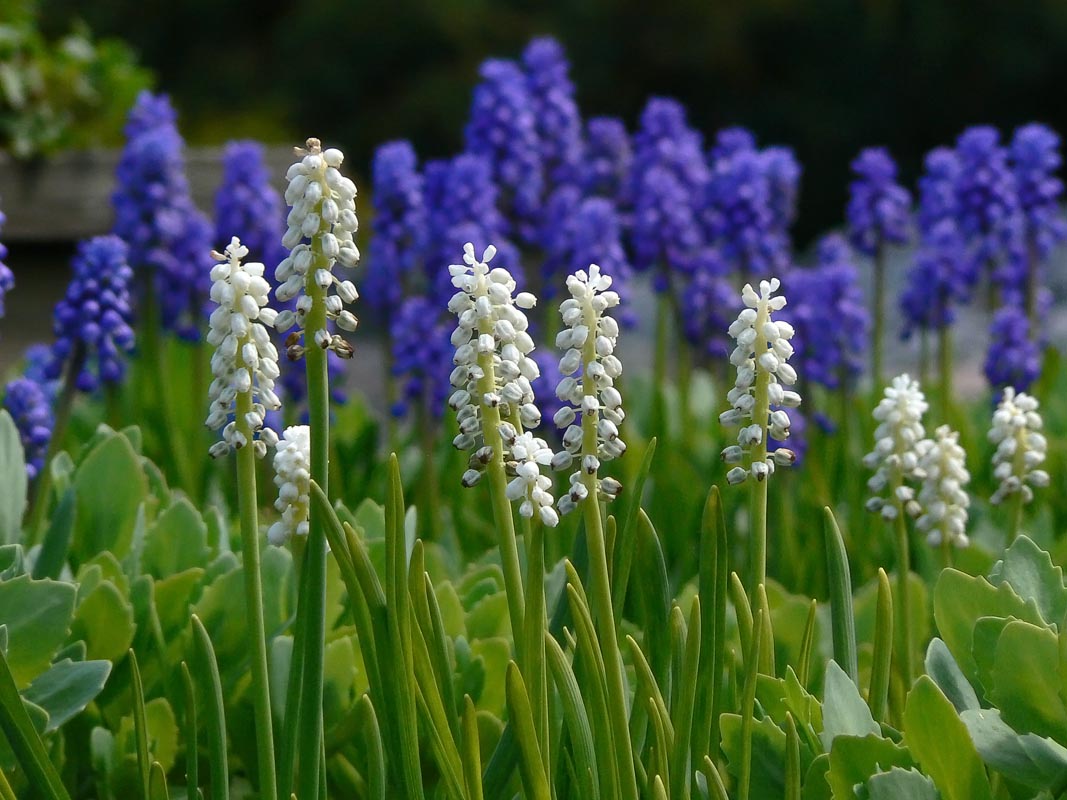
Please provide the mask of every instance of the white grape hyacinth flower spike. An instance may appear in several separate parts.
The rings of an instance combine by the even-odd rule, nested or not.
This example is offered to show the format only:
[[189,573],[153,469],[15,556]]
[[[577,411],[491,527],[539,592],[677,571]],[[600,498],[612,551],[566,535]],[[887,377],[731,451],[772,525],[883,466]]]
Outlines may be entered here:
[[288,170],[285,199],[290,208],[282,244],[292,252],[276,267],[277,299],[285,304],[296,297],[295,310],[285,310],[278,314],[275,324],[280,333],[297,329],[286,338],[287,354],[291,360],[298,360],[310,345],[332,350],[345,359],[353,355],[352,347],[341,336],[323,327],[308,329],[308,316],[318,295],[325,306],[325,317],[342,330],[353,331],[357,325],[356,317],[344,307],[357,299],[358,293],[351,281],[338,279],[333,271],[337,262],[346,267],[355,267],[361,257],[353,239],[359,226],[355,211],[356,185],[339,171],[345,155],[337,148],[322,149],[319,139],[309,138],[305,148],[295,148],[298,159]]
[[737,343],[729,358],[736,371],[735,383],[726,396],[731,408],[719,415],[720,423],[727,427],[740,426],[736,444],[724,448],[721,455],[724,462],[732,466],[726,477],[731,485],[741,484],[750,478],[763,482],[779,467],[791,466],[796,460],[795,452],[783,446],[768,452],[767,439],[786,440],[790,432],[790,419],[787,409],[800,407],[802,397],[794,388],[798,378],[796,371],[788,362],[793,353],[792,339],[795,330],[787,321],[774,319],[772,315],[786,306],[786,297],[774,294],[782,287],[778,278],[759,281],[759,293],[748,283],[742,290],[743,309],[727,331]]
[[565,352],[560,360],[561,379],[556,389],[556,395],[565,405],[554,415],[554,424],[563,431],[563,449],[553,458],[553,467],[558,470],[574,469],[569,478],[569,492],[559,498],[558,507],[561,513],[569,513],[595,489],[596,499],[609,501],[618,497],[622,487],[617,479],[598,476],[601,463],[621,457],[627,448],[619,432],[625,417],[622,397],[615,383],[622,373],[622,363],[616,353],[619,325],[609,312],[621,302],[618,293],[611,289],[613,279],[592,263],[586,270],[578,270],[567,278],[566,285],[570,296],[561,303],[560,312],[564,328],[556,337],[556,346]]
[[1047,441],[1042,432],[1043,424],[1037,399],[1025,393],[1018,393],[1011,387],[1006,387],[994,413],[989,438],[997,447],[993,458],[994,476],[1000,483],[990,499],[992,504],[999,504],[1012,497],[1019,495],[1022,503],[1027,504],[1033,500],[1033,487],[1046,487],[1049,483],[1049,473],[1041,468],[1046,459]]
[[278,496],[274,506],[283,516],[268,529],[268,539],[271,544],[280,545],[293,536],[307,536],[309,532],[309,516],[311,475],[310,454],[311,444],[309,427],[305,425],[287,427],[276,447],[274,457],[275,483],[278,488]]
[[929,406],[918,382],[905,373],[893,379],[872,414],[877,423],[874,449],[864,457],[863,464],[874,472],[867,485],[872,494],[866,504],[868,510],[880,514],[885,520],[894,520],[902,509],[908,516],[917,516],[921,509],[915,498],[914,482],[921,480],[925,474],[920,463],[921,443],[926,435],[922,419]]
[[[264,276],[264,264],[254,262],[242,263],[249,250],[234,236],[223,254],[211,253],[218,263],[212,268],[210,298],[216,305],[209,318],[208,343],[216,348],[211,360],[212,380],[209,389],[209,414],[205,421],[207,427],[221,431],[222,439],[212,445],[209,452],[214,457],[220,457],[235,449],[251,445],[256,456],[262,458],[277,439],[277,435],[264,425],[267,411],[280,408],[280,401],[273,388],[279,375],[278,354],[265,327],[275,322],[276,312],[268,306],[269,285]],[[254,441],[249,441],[235,418],[238,394],[250,394],[251,407],[243,414]]]
[[945,424],[936,429],[933,439],[924,440],[919,447],[919,464],[923,474],[923,480],[918,499],[922,512],[916,523],[919,530],[926,532],[928,543],[935,546],[948,542],[957,547],[965,547],[969,541],[966,532],[970,499],[965,488],[971,477],[965,465],[965,452],[958,442],[958,434]]

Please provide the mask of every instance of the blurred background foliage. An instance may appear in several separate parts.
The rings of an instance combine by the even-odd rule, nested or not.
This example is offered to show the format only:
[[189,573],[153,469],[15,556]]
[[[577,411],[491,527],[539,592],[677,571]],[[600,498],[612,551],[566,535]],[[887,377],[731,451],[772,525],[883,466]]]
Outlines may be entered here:
[[798,240],[839,222],[847,191],[849,162],[863,145],[889,145],[909,182],[919,172],[922,154],[937,144],[950,143],[965,126],[983,121],[1005,129],[1036,119],[1067,133],[1067,107],[1059,101],[1067,74],[1067,3],[1057,0],[675,0],[655,3],[637,0],[307,0],[299,4],[252,0],[93,0],[0,0],[0,9],[38,7],[41,30],[50,41],[67,35],[78,19],[98,36],[125,39],[179,107],[183,131],[193,145],[250,136],[270,142],[300,141],[311,132],[342,145],[356,164],[367,164],[374,145],[391,138],[410,137],[424,158],[457,152],[479,63],[488,56],[516,57],[532,34],[552,33],[567,47],[583,113],[621,115],[631,127],[649,95],[674,95],[689,107],[693,123],[707,133],[734,123],[751,127],[763,142],[794,146],[805,169]]

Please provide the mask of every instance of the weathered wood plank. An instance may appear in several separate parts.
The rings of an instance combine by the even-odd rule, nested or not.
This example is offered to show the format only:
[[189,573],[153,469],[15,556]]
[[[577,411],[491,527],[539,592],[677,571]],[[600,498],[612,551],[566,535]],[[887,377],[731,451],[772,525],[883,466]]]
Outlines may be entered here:
[[[119,151],[102,149],[62,153],[46,160],[27,163],[14,161],[7,153],[0,153],[0,209],[8,217],[0,236],[7,242],[56,242],[71,241],[109,231],[112,225],[111,195],[115,185],[115,171],[120,155]],[[194,200],[202,210],[212,214],[215,193],[221,181],[221,147],[209,148],[189,148],[186,152],[186,167]],[[292,148],[287,146],[267,146],[266,159],[280,191],[284,189],[284,174],[292,160]]]

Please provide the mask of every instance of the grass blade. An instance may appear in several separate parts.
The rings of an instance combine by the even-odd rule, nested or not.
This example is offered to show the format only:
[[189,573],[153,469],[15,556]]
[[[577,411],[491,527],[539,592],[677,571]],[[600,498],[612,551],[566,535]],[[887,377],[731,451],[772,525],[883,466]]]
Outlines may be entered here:
[[31,785],[49,800],[69,800],[69,796],[26,710],[11,673],[4,650],[0,647],[0,727]]
[[892,660],[893,638],[893,612],[892,591],[888,576],[882,568],[878,569],[878,592],[876,612],[876,624],[870,685],[868,693],[868,703],[875,721],[883,721],[886,713]]
[[150,785],[150,771],[151,763],[148,745],[145,705],[141,675],[135,652],[131,648],[128,653],[131,670],[133,701],[133,713],[138,770],[142,792],[142,797],[149,800],[151,794]]
[[205,710],[205,723],[207,728],[208,750],[210,770],[210,795],[213,800],[227,800],[229,793],[229,776],[227,756],[227,743],[223,696],[216,657],[209,635],[198,617],[193,614],[192,619],[194,647],[194,666],[199,689],[206,695]]
[[519,767],[527,797],[531,800],[551,800],[549,785],[544,766],[537,745],[537,736],[534,727],[532,711],[526,689],[517,665],[513,662],[508,663],[506,678],[506,688],[509,712],[515,726],[520,752]]
[[[468,800],[483,800],[481,768],[480,743],[476,711],[475,707],[469,695],[465,695],[462,722],[462,755],[465,786]],[[377,800],[385,800],[383,795]]]
[[149,780],[149,796],[150,800],[169,800],[169,793],[167,783],[166,776],[161,764],[157,761],[153,761],[151,766]]
[[181,667],[183,681],[185,705],[185,713],[184,717],[185,729],[186,763],[187,795],[191,800],[195,800],[198,789],[198,739],[196,701],[193,682],[187,663],[183,661]]
[[858,687],[859,681],[850,571],[845,545],[839,526],[830,508],[824,507],[824,527],[830,598],[834,658]]

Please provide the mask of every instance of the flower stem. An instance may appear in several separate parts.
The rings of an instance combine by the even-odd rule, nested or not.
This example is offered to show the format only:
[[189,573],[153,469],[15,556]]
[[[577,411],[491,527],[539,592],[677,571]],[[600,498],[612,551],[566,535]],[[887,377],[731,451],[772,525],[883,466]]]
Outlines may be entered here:
[[873,296],[873,316],[871,358],[871,371],[875,391],[880,393],[883,383],[883,355],[885,318],[884,307],[885,285],[885,246],[880,242],[875,252],[873,266],[874,289]]
[[667,362],[670,334],[671,306],[669,298],[665,293],[661,293],[658,299],[657,308],[653,370],[652,401],[652,431],[661,436],[667,436],[665,410],[666,400],[665,396],[666,388]]
[[[752,490],[752,516],[750,561],[751,577],[749,602],[755,608],[757,587],[766,583],[768,493],[768,482],[766,477],[762,480],[755,480]],[[760,440],[751,447],[751,460],[753,464],[765,462],[767,455],[767,429],[769,413],[769,390],[770,374],[765,370],[757,367],[754,392],[755,402],[752,414],[753,421],[761,427]],[[761,302],[755,323],[756,336],[755,349],[756,358],[767,351],[767,340],[764,332],[769,316],[766,304]]]
[[236,398],[236,425],[239,432],[244,435],[247,444],[237,450],[238,496],[242,545],[247,622],[252,673],[252,685],[259,780],[259,796],[264,799],[277,797],[272,719],[270,702],[259,544],[256,466],[252,443],[252,431],[246,418],[253,405],[251,394],[243,391]]
[[[435,457],[437,440],[435,427],[431,416],[427,410],[427,403],[419,402],[417,424],[419,425],[423,460],[423,481],[424,495],[422,499],[424,504],[424,512],[421,516],[424,520],[426,538],[432,541],[439,541],[441,533],[441,501]],[[393,415],[389,414],[391,420]]]
[[[319,797],[322,726],[322,705],[325,635],[326,545],[322,515],[314,506],[310,509],[308,542],[305,553],[307,574],[306,592],[298,601],[306,606],[302,620],[306,626],[303,659],[303,684],[300,700],[298,747],[298,797],[314,800]],[[325,291],[311,279],[307,283],[307,293],[313,302],[306,318],[306,330],[313,340],[307,342],[306,366],[311,444],[311,477],[328,496],[329,450],[329,399],[327,352],[314,342],[312,332],[326,329]],[[321,259],[321,238],[316,237],[311,241],[317,264]]]
[[[897,500],[895,521],[896,531],[897,557],[898,601],[895,605],[899,610],[899,632],[901,645],[899,649],[899,664],[906,691],[911,687],[913,678],[912,661],[912,621],[910,607],[909,579],[910,573],[910,545],[903,505]],[[898,480],[893,487],[893,497],[901,484]]]
[[[525,667],[522,651],[525,611],[524,591],[513,516],[510,502],[506,495],[507,479],[504,466],[502,441],[499,434],[500,418],[499,408],[482,404],[481,409],[484,444],[492,448],[492,456],[486,467],[490,499],[500,553],[510,620],[515,645],[516,659],[521,671]],[[491,351],[478,354],[478,361],[483,373],[478,386],[479,395],[495,392],[495,371]],[[483,332],[490,332],[491,322],[483,320],[481,324]]]
[[[616,739],[616,765],[619,775],[619,784],[624,800],[637,800],[636,775],[629,726],[627,697],[623,679],[623,667],[614,617],[604,531],[598,494],[598,472],[582,469],[582,480],[588,493],[583,502],[586,534],[590,561],[591,592],[590,599],[599,637],[606,674],[609,719]],[[590,332],[583,347],[583,390],[586,397],[596,398],[596,388],[589,374],[589,365],[596,361],[595,338],[597,315],[587,300],[582,311]],[[599,413],[595,411],[582,413],[582,456],[598,457],[597,427]]]
[[948,325],[943,325],[939,332],[939,366],[940,388],[940,412],[942,423],[947,420],[953,381],[952,370],[952,351],[951,330]]
[[[1020,486],[1012,495],[1011,518],[1007,541],[1008,546],[1015,541],[1021,529],[1024,515],[1024,487]],[[1015,432],[1016,444],[1015,454],[1013,458],[1013,473],[1018,476],[1025,474],[1025,457],[1027,450],[1025,427]]]
[[550,763],[550,735],[551,731],[545,649],[545,632],[547,625],[545,606],[544,579],[544,527],[540,520],[522,517],[527,560],[524,647],[527,662],[528,690],[533,713],[533,721],[542,760],[546,764]]

